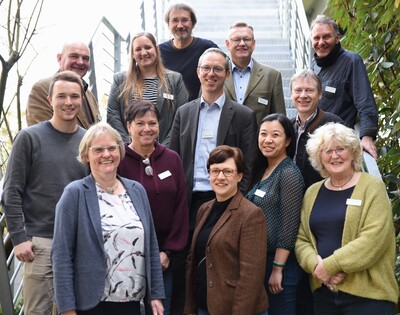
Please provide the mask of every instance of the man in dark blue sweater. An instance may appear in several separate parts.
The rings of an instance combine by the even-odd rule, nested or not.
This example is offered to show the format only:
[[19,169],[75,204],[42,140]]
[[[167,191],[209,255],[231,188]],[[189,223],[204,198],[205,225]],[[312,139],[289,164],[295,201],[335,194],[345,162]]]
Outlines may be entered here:
[[72,71],[63,71],[57,73],[50,82],[48,101],[53,108],[53,115],[51,119],[21,130],[15,139],[6,170],[2,200],[8,227],[14,247],[15,257],[24,263],[24,307],[25,314],[36,315],[52,315],[53,301],[53,276],[50,257],[54,225],[55,207],[66,185],[72,181],[85,177],[88,173],[87,167],[78,162],[77,158],[79,145],[85,130],[77,125],[77,116],[82,106],[83,88],[81,78]]
[[186,4],[180,3],[172,4],[165,14],[165,21],[168,25],[170,31],[173,36],[173,38],[159,45],[161,56],[165,67],[171,70],[181,73],[187,89],[189,93],[189,101],[199,97],[200,83],[196,71],[199,58],[205,50],[211,47],[218,47],[215,43],[209,40],[192,36],[192,31],[196,24],[197,20],[194,10]]

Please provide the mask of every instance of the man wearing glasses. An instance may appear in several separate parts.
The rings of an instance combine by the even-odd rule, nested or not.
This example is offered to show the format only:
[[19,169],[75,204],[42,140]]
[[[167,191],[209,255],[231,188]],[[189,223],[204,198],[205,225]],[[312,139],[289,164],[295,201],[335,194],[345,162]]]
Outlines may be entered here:
[[177,3],[170,6],[165,15],[165,20],[171,33],[173,38],[159,45],[161,56],[166,68],[181,73],[189,94],[189,101],[199,97],[200,82],[196,75],[197,62],[202,53],[207,49],[211,47],[218,47],[215,43],[209,40],[192,36],[192,31],[196,24],[197,20],[194,10],[189,5],[182,3]]
[[[217,48],[209,48],[201,56],[198,62],[197,75],[201,83],[201,97],[179,107],[175,116],[171,130],[169,147],[178,153],[181,157],[186,178],[186,183],[189,211],[189,245],[190,245],[198,208],[205,202],[216,197],[211,187],[207,167],[207,160],[212,149],[222,144],[240,148],[243,153],[245,162],[244,177],[240,183],[240,188],[243,192],[247,187],[251,161],[256,150],[256,143],[257,125],[255,113],[248,108],[228,99],[225,95],[223,88],[225,80],[230,76],[229,61],[225,53]],[[182,260],[183,281],[186,256]],[[184,289],[184,281],[181,288]]]
[[225,81],[225,92],[227,97],[252,109],[256,114],[258,124],[267,115],[273,113],[279,113],[286,114],[281,73],[277,70],[271,67],[261,64],[251,57],[256,45],[254,34],[253,27],[243,22],[238,22],[230,27],[226,41],[226,46],[229,51],[231,56],[230,68],[232,75]]
[[53,301],[53,274],[51,266],[50,255],[54,227],[55,207],[66,185],[72,181],[85,177],[89,170],[76,159],[80,142],[86,130],[77,125],[77,116],[81,109],[84,90],[80,76],[71,71],[60,71],[50,80],[49,95],[47,100],[53,109],[53,114],[50,120],[44,121],[24,129],[20,131],[14,142],[6,170],[2,200],[16,258],[24,263],[24,314],[39,315],[52,315]]

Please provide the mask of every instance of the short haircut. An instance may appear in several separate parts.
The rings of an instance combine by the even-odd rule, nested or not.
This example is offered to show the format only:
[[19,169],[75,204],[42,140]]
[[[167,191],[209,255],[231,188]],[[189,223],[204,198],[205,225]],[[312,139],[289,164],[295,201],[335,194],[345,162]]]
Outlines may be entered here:
[[238,174],[243,173],[244,171],[244,161],[242,152],[239,148],[226,145],[221,145],[216,147],[210,152],[210,153],[209,157],[207,161],[207,169],[211,169],[210,168],[211,165],[225,162],[228,158],[233,158],[235,163]]
[[118,131],[105,122],[100,122],[94,125],[93,125],[87,130],[80,143],[79,148],[79,154],[77,158],[79,162],[83,164],[88,165],[88,152],[94,139],[100,136],[109,135],[115,140],[119,148],[120,157],[121,161],[125,155],[125,147],[121,136]]
[[212,53],[216,53],[219,54],[225,58],[225,62],[224,64],[225,70],[229,70],[229,59],[227,55],[220,49],[215,47],[211,47],[211,48],[206,49],[200,57],[198,62],[198,66],[199,68],[202,64],[203,59],[205,55]]
[[192,7],[187,4],[183,3],[175,3],[177,4],[173,4],[169,7],[164,16],[164,19],[167,24],[169,24],[169,18],[171,11],[176,10],[183,10],[189,12],[190,14],[193,27],[196,25],[197,21],[196,15]]
[[362,167],[362,150],[358,136],[354,130],[343,125],[344,124],[330,122],[316,129],[314,133],[310,134],[310,137],[306,145],[306,149],[312,166],[319,172],[321,176],[325,178],[329,176],[328,172],[323,168],[321,157],[321,152],[326,149],[331,149],[335,143],[346,146],[352,152],[354,160],[353,161],[353,166],[355,171],[360,171]]
[[308,79],[313,81],[317,83],[317,88],[318,94],[321,94],[322,92],[322,84],[320,79],[315,73],[315,72],[310,69],[304,69],[297,72],[297,73],[293,75],[290,81],[290,90],[292,90],[292,85],[294,81],[300,78],[304,79]]
[[244,28],[244,27],[248,28],[253,32],[254,32],[254,28],[250,25],[243,21],[238,21],[240,22],[237,22],[233,24],[229,27],[229,30],[236,28]]
[[68,70],[64,70],[66,71],[60,71],[55,74],[51,79],[49,86],[49,96],[51,97],[53,93],[55,83],[58,81],[65,81],[75,83],[79,85],[81,91],[81,95],[83,98],[84,90],[82,80],[80,76],[73,72]]
[[158,122],[160,117],[159,112],[155,105],[149,101],[145,100],[135,100],[129,104],[126,114],[126,118],[125,119],[126,123],[131,123],[136,117],[140,117],[144,116],[147,112],[153,112],[155,115]]
[[317,15],[317,16],[313,22],[312,21],[310,29],[312,30],[316,24],[321,24],[330,25],[334,31],[335,35],[340,35],[340,29],[337,23],[326,15]]

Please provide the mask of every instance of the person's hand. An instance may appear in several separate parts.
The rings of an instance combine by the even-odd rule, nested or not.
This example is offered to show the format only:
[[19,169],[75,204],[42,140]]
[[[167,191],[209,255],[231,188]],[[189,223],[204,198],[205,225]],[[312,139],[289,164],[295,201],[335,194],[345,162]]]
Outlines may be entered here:
[[28,241],[26,241],[14,246],[14,253],[17,259],[21,261],[22,262],[32,262],[34,259],[34,254],[32,250],[32,243],[29,239]]
[[328,283],[332,285],[337,285],[341,283],[344,279],[345,277],[345,273],[343,272],[339,272],[337,273],[330,278]]
[[163,305],[161,300],[157,299],[155,300],[153,300],[149,303],[151,303],[152,314],[155,315],[162,315],[164,314],[164,310]]
[[283,277],[283,268],[281,267],[273,266],[273,269],[268,283],[270,292],[273,294],[277,294],[283,291],[282,283]]
[[363,138],[362,136],[361,143],[362,149],[367,152],[376,160],[378,159],[377,149],[371,136],[364,136]]
[[68,311],[60,313],[60,315],[76,315],[77,314],[75,310],[71,310],[69,311]]
[[165,252],[162,251],[158,254],[160,254],[160,260],[162,268],[163,271],[167,270],[169,268],[170,260],[170,259]]
[[329,281],[331,277],[324,267],[323,265],[323,261],[320,255],[317,256],[317,261],[318,261],[313,273],[314,278],[318,279],[322,284],[327,284]]

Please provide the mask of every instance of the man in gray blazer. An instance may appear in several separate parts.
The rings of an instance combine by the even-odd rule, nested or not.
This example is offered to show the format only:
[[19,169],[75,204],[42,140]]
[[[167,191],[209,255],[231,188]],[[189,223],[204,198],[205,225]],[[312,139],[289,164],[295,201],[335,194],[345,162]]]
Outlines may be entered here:
[[[201,83],[202,96],[178,108],[171,130],[169,147],[177,152],[181,157],[186,177],[186,182],[189,206],[192,212],[196,193],[212,193],[206,164],[210,151],[215,147],[223,144],[238,147],[242,150],[246,163],[244,178],[240,184],[241,191],[246,190],[251,162],[256,149],[256,142],[257,126],[255,113],[248,108],[228,99],[225,95],[223,88],[224,82],[230,75],[228,58],[219,48],[208,48],[199,59],[197,73]],[[192,228],[194,223],[195,213],[192,214]]]
[[256,114],[258,123],[267,115],[273,113],[279,113],[286,114],[281,73],[272,67],[261,64],[252,58],[252,54],[256,44],[253,27],[244,22],[238,22],[231,26],[226,41],[226,46],[231,55],[230,69],[232,74],[225,82],[224,90],[227,98],[231,99],[252,109]]
[[[244,178],[239,184],[242,191],[246,190],[250,171],[250,166],[256,150],[257,126],[255,113],[247,107],[230,100],[226,97],[223,88],[225,80],[230,76],[229,61],[225,53],[217,48],[209,48],[199,58],[197,73],[201,83],[201,97],[179,107],[176,113],[171,129],[169,147],[177,152],[182,160],[186,178],[186,184],[189,208],[189,225],[190,229],[189,240],[190,245],[198,208],[205,202],[216,197],[210,185],[208,171],[206,166],[209,153],[217,146],[223,144],[240,148],[244,154],[245,166]],[[176,257],[174,270],[184,272],[180,275],[175,275],[174,283],[181,283],[182,293],[180,314],[183,314],[184,290],[184,274],[187,249],[180,256]],[[223,181],[220,186],[224,190]]]

